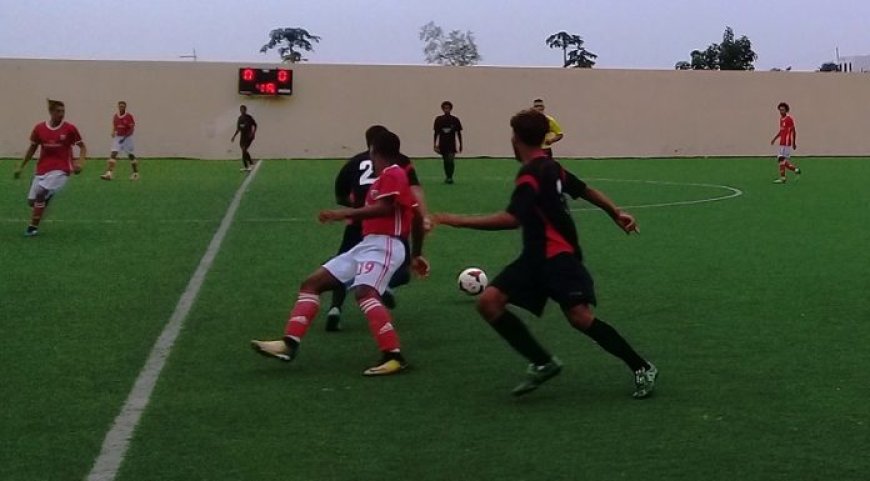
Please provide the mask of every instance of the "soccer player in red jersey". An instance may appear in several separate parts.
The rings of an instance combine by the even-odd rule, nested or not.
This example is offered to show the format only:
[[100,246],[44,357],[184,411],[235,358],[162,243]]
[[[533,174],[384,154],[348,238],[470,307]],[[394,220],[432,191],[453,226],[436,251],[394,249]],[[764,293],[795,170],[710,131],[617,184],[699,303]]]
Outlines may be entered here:
[[[55,100],[47,100],[51,120],[37,124],[33,129],[30,138],[30,143],[23,160],[15,169],[14,174],[15,179],[20,178],[23,169],[32,158],[39,147],[40,151],[35,173],[28,196],[28,202],[32,209],[31,221],[24,235],[29,237],[36,236],[44,212],[51,198],[64,187],[71,172],[79,174],[87,156],[87,149],[77,128],[72,124],[65,121],[65,106],[63,102]],[[73,145],[79,146],[80,158],[76,160],[73,156]]]
[[118,152],[126,152],[131,163],[132,173],[129,179],[134,181],[139,179],[138,163],[134,153],[133,135],[135,127],[135,120],[132,114],[126,111],[127,103],[124,101],[118,101],[118,113],[113,115],[112,124],[112,148],[105,173],[99,177],[104,180],[112,180],[114,171],[117,161]]
[[787,103],[783,102],[778,105],[778,109],[780,116],[779,131],[770,142],[773,146],[779,139],[778,157],[780,177],[773,182],[776,183],[786,183],[786,170],[789,170],[800,176],[801,172],[791,161],[791,157],[792,151],[796,150],[796,139],[797,135],[793,118],[790,114],[790,107]]
[[365,206],[322,211],[319,215],[320,222],[362,220],[363,240],[350,250],[331,259],[307,278],[301,285],[296,303],[286,324],[283,339],[272,341],[251,341],[252,348],[260,354],[290,362],[296,357],[301,342],[318,312],[320,304],[320,294],[344,284],[354,290],[359,305],[369,323],[370,331],[382,353],[380,362],[362,373],[367,376],[393,375],[406,368],[407,364],[401,352],[400,345],[389,310],[383,305],[381,297],[390,280],[406,259],[405,241],[414,229],[411,267],[421,276],[428,275],[428,263],[422,256],[422,235],[417,235],[424,227],[416,199],[409,186],[407,175],[396,163],[399,157],[399,139],[393,132],[384,132],[373,139],[370,152],[377,178],[367,192]]
[[515,396],[531,392],[561,371],[562,363],[538,343],[521,319],[505,308],[511,303],[540,316],[549,297],[557,302],[571,325],[601,346],[604,350],[620,359],[634,372],[635,383],[634,398],[644,398],[652,393],[658,372],[655,366],[641,357],[615,329],[593,314],[593,307],[597,302],[592,278],[584,265],[575,225],[564,195],[585,200],[607,212],[620,229],[628,233],[637,231],[636,220],[629,214],[622,211],[603,193],[587,185],[547,155],[541,146],[549,129],[549,121],[545,115],[533,109],[517,113],[510,121],[513,131],[512,142],[517,159],[522,163],[507,211],[490,215],[472,216],[441,214],[433,216],[433,223],[456,227],[486,230],[523,229],[523,251],[517,259],[503,270],[483,292],[478,300],[478,311],[502,338],[531,363],[525,380],[512,391]]

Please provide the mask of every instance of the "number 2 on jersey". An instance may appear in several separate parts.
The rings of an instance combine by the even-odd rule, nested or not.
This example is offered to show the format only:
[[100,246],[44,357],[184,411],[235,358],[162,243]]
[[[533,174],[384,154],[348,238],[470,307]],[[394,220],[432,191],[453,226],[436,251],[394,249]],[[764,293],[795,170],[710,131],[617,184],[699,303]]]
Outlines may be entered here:
[[359,167],[361,172],[359,179],[359,185],[369,185],[375,182],[373,162],[367,159],[360,162]]

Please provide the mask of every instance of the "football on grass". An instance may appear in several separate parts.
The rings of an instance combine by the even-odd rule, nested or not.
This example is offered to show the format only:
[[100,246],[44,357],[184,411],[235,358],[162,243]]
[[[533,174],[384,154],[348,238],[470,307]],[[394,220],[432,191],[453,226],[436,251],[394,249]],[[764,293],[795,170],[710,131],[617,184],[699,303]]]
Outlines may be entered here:
[[485,272],[481,269],[472,267],[464,270],[459,274],[457,281],[459,289],[466,294],[473,296],[479,295],[487,287],[488,281]]

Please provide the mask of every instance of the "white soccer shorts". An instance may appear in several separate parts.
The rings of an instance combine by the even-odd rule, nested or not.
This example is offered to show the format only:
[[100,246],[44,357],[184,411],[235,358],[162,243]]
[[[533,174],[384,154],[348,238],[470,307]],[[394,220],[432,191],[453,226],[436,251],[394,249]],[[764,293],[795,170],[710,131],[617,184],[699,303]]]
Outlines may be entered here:
[[778,153],[778,157],[780,157],[786,159],[791,159],[792,149],[790,146],[779,146]]
[[383,235],[368,235],[358,244],[350,250],[331,259],[322,266],[342,283],[352,288],[362,285],[369,286],[377,290],[381,295],[385,291],[392,277],[405,261],[406,254],[403,242],[395,237]]
[[40,187],[48,192],[48,197],[52,196],[62,189],[68,181],[69,176],[66,172],[59,170],[54,170],[42,175],[35,175],[32,182],[27,200],[35,200]]
[[134,154],[134,144],[132,135],[124,137],[120,136],[114,136],[112,142],[112,152],[124,152],[130,154]]

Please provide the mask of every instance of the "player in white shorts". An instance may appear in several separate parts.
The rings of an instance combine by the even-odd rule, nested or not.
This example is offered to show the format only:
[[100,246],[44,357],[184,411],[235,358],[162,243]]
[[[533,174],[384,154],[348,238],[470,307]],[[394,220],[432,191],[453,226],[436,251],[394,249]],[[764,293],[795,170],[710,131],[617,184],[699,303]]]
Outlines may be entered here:
[[[87,154],[86,147],[77,128],[72,124],[65,121],[65,106],[63,102],[52,100],[48,101],[50,117],[49,121],[39,123],[33,128],[30,138],[31,143],[22,162],[15,168],[14,175],[16,179],[20,178],[24,167],[33,157],[38,148],[40,152],[35,174],[28,195],[28,203],[32,209],[31,220],[24,235],[31,237],[38,235],[38,228],[44,212],[51,198],[64,187],[71,172],[80,173]],[[78,146],[80,150],[80,159],[73,159],[73,146]]]
[[133,135],[135,127],[135,120],[132,114],[126,111],[127,105],[125,101],[118,101],[118,113],[113,116],[112,123],[112,144],[110,156],[105,173],[99,177],[104,180],[112,180],[113,176],[113,172],[116,166],[118,154],[122,152],[127,154],[128,158],[131,162],[132,173],[129,180],[139,180],[139,175],[138,162],[134,154],[135,147],[134,146]]
[[405,242],[414,229],[411,267],[418,275],[427,276],[429,269],[428,262],[422,257],[423,219],[416,198],[411,190],[406,173],[395,163],[399,158],[400,140],[394,133],[386,131],[373,138],[370,151],[377,179],[370,187],[363,207],[322,211],[319,216],[321,222],[362,220],[363,240],[352,249],[331,259],[306,279],[301,285],[296,303],[286,324],[283,339],[271,341],[250,341],[254,350],[263,355],[289,362],[296,357],[300,345],[319,309],[321,293],[346,285],[353,288],[359,305],[368,321],[370,331],[383,355],[378,364],[364,371],[363,375],[372,376],[394,374],[406,368],[407,364],[401,352],[400,345],[389,310],[383,305],[381,297],[390,280],[406,259]]
[[796,148],[796,142],[797,136],[794,119],[790,114],[790,106],[786,103],[782,101],[777,108],[780,114],[779,131],[771,141],[771,145],[775,144],[779,139],[778,154],[777,158],[779,165],[779,177],[773,182],[781,184],[787,182],[786,173],[787,169],[793,172],[797,175],[801,175],[801,171],[797,166],[792,163],[791,158],[792,153]]

